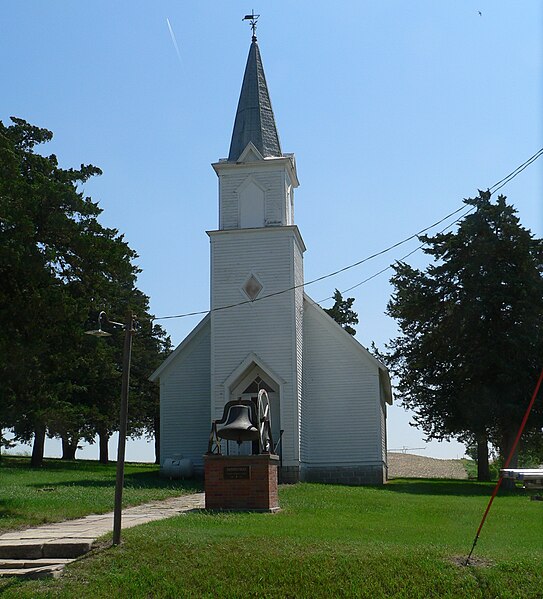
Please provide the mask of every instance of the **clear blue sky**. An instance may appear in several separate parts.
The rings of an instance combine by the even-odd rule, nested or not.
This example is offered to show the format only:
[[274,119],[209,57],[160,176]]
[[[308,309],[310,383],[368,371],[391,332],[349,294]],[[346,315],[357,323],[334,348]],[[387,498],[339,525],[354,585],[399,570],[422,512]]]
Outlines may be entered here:
[[[308,249],[305,256],[305,276],[307,281],[359,260],[431,224],[461,205],[461,200],[491,186],[542,147],[543,4],[538,0],[516,2],[495,0],[331,2],[309,0],[262,2],[140,1],[4,0],[0,27],[2,90],[0,117],[5,123],[12,114],[54,131],[55,138],[44,151],[56,153],[65,168],[89,162],[103,169],[103,176],[87,183],[85,191],[104,208],[103,223],[120,229],[140,256],[140,286],[151,298],[152,309],[158,317],[209,308],[209,240],[204,231],[217,228],[217,179],[209,164],[227,155],[242,77],[250,41],[250,30],[241,18],[252,9],[261,16],[257,33],[283,151],[295,152],[301,184],[295,195],[295,218]],[[395,323],[384,314],[390,292],[389,271],[350,292],[360,317],[357,339],[367,346],[374,340],[380,348],[396,333]],[[526,227],[543,237],[542,187],[543,157],[503,189]],[[305,289],[317,301],[358,283],[417,246],[413,241],[387,255]],[[421,435],[408,425],[409,415],[397,406],[389,411],[389,448],[424,447]],[[163,321],[175,344],[181,341],[199,318]],[[461,447],[430,444],[423,454],[440,457],[462,455]],[[129,449],[128,459],[151,458],[151,448],[140,442]],[[425,264],[421,252],[408,259],[416,265]],[[167,18],[177,39],[179,57],[170,36]],[[80,454],[95,457],[96,446]]]

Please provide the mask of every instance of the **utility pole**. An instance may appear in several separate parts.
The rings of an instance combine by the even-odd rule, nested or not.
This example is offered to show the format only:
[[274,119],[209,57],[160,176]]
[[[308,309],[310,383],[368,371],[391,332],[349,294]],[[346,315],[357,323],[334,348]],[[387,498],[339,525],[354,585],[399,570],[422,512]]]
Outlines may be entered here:
[[119,431],[117,461],[114,512],[113,535],[113,545],[120,545],[121,535],[122,505],[122,500],[124,481],[124,469],[127,427],[128,411],[128,400],[131,358],[134,317],[133,312],[129,310],[126,317],[123,356],[122,382]]

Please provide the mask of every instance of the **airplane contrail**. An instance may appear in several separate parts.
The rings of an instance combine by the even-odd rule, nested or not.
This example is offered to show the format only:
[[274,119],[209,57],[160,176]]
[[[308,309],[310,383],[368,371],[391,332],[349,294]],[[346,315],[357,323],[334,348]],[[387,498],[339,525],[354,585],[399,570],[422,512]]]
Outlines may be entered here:
[[171,38],[179,60],[182,65],[182,61],[178,44],[177,43],[176,38],[169,20],[169,18],[166,18],[167,25],[170,33]]

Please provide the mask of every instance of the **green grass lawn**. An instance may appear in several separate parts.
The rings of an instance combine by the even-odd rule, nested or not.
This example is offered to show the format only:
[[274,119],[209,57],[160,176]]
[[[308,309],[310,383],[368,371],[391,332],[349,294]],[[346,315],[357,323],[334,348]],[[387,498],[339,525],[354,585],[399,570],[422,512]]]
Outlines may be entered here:
[[[102,465],[94,461],[82,461],[66,462],[52,459],[46,460],[43,468],[29,468],[30,458],[3,456],[0,462],[0,532],[79,517],[92,513],[103,513],[113,510],[116,464]],[[135,464],[127,463],[125,469],[125,489],[123,495],[123,506],[134,505],[157,499],[161,499],[199,490],[200,486],[196,482],[185,483],[159,478],[158,467],[152,464]]]
[[543,597],[543,502],[531,501],[524,491],[501,493],[495,502],[474,555],[486,565],[465,567],[456,565],[451,558],[467,555],[493,485],[467,481],[395,480],[384,487],[351,487],[302,484],[280,488],[280,514],[227,514],[196,512],[124,531],[122,546],[102,549],[70,566],[59,581],[3,582],[4,597],[294,597],[388,597],[439,598]]

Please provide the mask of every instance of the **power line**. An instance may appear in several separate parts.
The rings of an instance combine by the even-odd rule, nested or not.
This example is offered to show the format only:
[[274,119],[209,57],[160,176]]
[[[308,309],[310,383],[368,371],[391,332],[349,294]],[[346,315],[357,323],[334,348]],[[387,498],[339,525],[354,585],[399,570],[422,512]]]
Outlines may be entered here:
[[429,230],[466,208],[462,206],[431,225],[388,247],[361,260],[335,271],[309,281],[272,293],[262,296],[253,300],[247,300],[207,310],[154,318],[154,320],[163,320],[168,319],[181,318],[190,316],[207,314],[209,312],[214,312],[229,309],[234,307],[256,302],[288,292],[318,282],[336,275],[360,265],[374,258],[384,254]]
[[[538,159],[543,153],[543,148],[542,148],[505,177],[489,188],[492,196],[500,189]],[[364,284],[391,269],[394,266],[391,264],[351,287],[341,291],[341,294],[347,293],[352,290]],[[395,263],[400,262],[404,260],[424,247],[423,243],[416,248],[404,256],[395,261]],[[452,223],[439,232],[440,234],[455,224],[459,222],[459,218]],[[471,207],[461,215],[462,218],[475,209]],[[334,298],[330,296],[318,302],[319,304]]]
[[522,164],[518,166],[515,170],[489,188],[489,192],[490,190],[492,196],[496,191],[502,187],[519,174],[526,168],[536,160],[543,154],[543,147],[532,156]]
[[[342,295],[366,283],[387,271],[394,267],[392,263],[358,283],[340,292]],[[476,208],[471,206],[458,218],[438,232],[440,234],[456,224],[465,216]],[[400,262],[401,262],[424,247],[424,242],[411,251],[395,261],[394,264]],[[319,301],[318,305],[333,298],[333,295]]]
[[[384,249],[347,266],[312,280],[251,300],[246,300],[239,302],[206,310],[153,318],[153,320],[161,320],[182,318],[190,316],[201,315],[233,308],[239,306],[264,300],[326,279],[351,269],[388,252],[404,244],[440,224],[449,218],[464,210],[467,206],[462,206],[441,219],[398,242],[391,245]],[[488,189],[492,195],[512,180],[539,158],[543,155],[543,147],[533,155],[503,178]],[[383,269],[354,286],[344,291],[345,292],[349,291],[378,276],[392,267],[390,265]],[[408,257],[423,247],[424,243],[401,258],[400,261]],[[445,230],[460,220],[457,219],[442,230]],[[462,217],[475,208],[472,207],[462,215]]]

